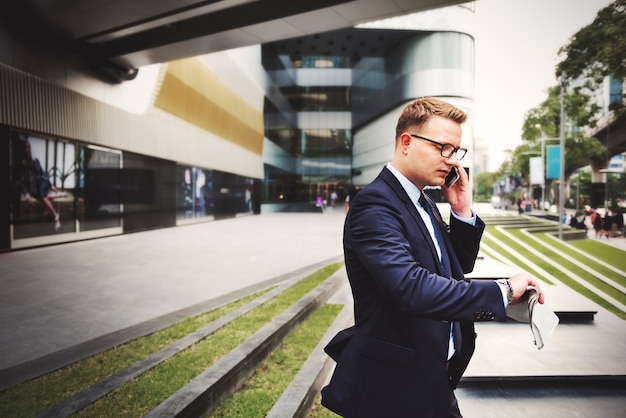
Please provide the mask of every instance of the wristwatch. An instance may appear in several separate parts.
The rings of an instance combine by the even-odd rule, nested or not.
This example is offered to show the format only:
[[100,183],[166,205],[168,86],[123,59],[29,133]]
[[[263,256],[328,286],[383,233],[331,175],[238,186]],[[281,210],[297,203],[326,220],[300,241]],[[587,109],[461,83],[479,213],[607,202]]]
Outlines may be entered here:
[[513,287],[508,279],[498,279],[500,280],[495,280],[500,284],[501,284],[505,286],[507,291],[507,304],[509,304],[512,302],[514,295]]

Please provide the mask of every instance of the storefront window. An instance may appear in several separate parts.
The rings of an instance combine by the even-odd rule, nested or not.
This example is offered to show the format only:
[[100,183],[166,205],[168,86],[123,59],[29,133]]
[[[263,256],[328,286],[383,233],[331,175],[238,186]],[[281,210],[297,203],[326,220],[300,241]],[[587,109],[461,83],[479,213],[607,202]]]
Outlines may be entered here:
[[212,216],[217,218],[222,217],[234,216],[238,214],[258,212],[256,184],[254,179],[244,177],[215,170],[208,170],[194,167],[178,165],[177,170],[177,187],[176,191],[177,199],[177,221]]
[[36,237],[75,231],[76,156],[74,144],[59,140],[39,137],[17,132],[11,133],[12,195],[12,209],[13,239]]
[[194,167],[184,166],[177,166],[177,219],[184,219],[201,217],[213,215],[214,206],[213,189],[213,172],[210,170],[205,170]]
[[122,212],[121,185],[121,152],[93,147],[81,147],[80,152],[82,164],[82,173],[79,190],[81,191],[77,200],[78,217],[82,230],[93,230],[121,226]]

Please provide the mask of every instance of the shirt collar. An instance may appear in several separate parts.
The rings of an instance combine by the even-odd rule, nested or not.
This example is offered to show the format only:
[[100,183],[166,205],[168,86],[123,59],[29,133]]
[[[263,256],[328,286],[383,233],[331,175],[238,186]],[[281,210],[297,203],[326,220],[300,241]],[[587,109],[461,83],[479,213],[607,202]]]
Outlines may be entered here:
[[396,177],[411,200],[414,204],[417,203],[422,193],[417,186],[416,186],[402,174],[394,167],[388,162],[387,167],[392,174]]

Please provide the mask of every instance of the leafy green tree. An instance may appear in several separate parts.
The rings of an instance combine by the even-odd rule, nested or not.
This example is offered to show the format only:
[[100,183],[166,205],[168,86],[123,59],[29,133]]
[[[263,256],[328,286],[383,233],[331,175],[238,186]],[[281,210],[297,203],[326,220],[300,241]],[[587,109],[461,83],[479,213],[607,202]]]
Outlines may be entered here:
[[484,201],[488,200],[493,193],[493,188],[498,178],[497,173],[491,172],[482,172],[474,175],[474,180],[475,200],[480,201]]
[[[571,39],[570,43],[559,50],[559,54],[565,58],[556,66],[556,74],[559,79],[563,73],[570,80],[575,80],[582,76],[588,79],[586,87],[595,91],[603,81],[605,77],[611,75],[618,80],[624,80],[626,76],[626,61],[624,53],[626,49],[626,0],[615,0],[614,2],[599,11],[594,21],[577,32]],[[622,100],[611,104],[611,108],[620,116],[626,115],[626,111]]]
[[[567,181],[575,170],[589,164],[596,170],[606,165],[607,150],[598,140],[584,136],[582,132],[583,128],[595,128],[600,108],[590,97],[599,90],[607,75],[617,80],[626,80],[626,61],[624,53],[626,49],[626,0],[616,0],[599,11],[593,22],[573,35],[569,43],[559,50],[560,61],[556,68],[556,74],[559,79],[563,76],[568,91],[564,98],[564,104],[566,117],[565,148],[565,176]],[[506,169],[516,171],[527,179],[529,151],[540,148],[540,137],[554,138],[560,136],[561,122],[561,86],[556,86],[548,89],[548,96],[543,103],[527,112],[522,129],[522,138],[528,142],[511,153],[512,159]],[[617,118],[626,117],[626,109],[622,101],[618,100],[609,106]]]
[[[581,127],[592,127],[596,124],[595,116],[599,110],[598,106],[589,100],[589,96],[580,89],[575,88],[564,96],[564,108],[567,122],[570,128],[565,134],[565,177],[567,181],[573,172],[579,168],[590,165],[596,168],[601,167],[606,163],[606,148],[595,138],[585,136],[582,132]],[[524,173],[524,165],[528,166],[528,151],[535,150],[541,151],[541,137],[554,138],[560,136],[561,122],[560,85],[548,89],[548,97],[539,106],[528,111],[522,127],[522,138],[527,142],[526,149],[517,150],[512,155],[521,160],[513,164],[519,166],[520,172]]]
[[530,167],[530,158],[541,156],[541,150],[538,144],[525,143],[515,148],[511,153],[511,172],[519,174],[527,183],[529,181]]
[[[564,134],[565,148],[565,163],[564,172],[566,184],[573,172],[583,166],[591,165],[596,169],[606,165],[606,148],[595,138],[584,136],[582,128],[595,126],[596,120],[594,116],[598,114],[599,108],[584,91],[581,87],[568,90],[563,99],[563,104],[567,122]],[[530,158],[534,156],[540,156],[542,147],[541,141],[547,138],[556,138],[561,136],[561,86],[555,86],[548,89],[548,97],[538,106],[528,111],[525,117],[522,128],[522,138],[526,141],[512,152],[511,167],[513,172],[519,173],[526,184],[529,183]],[[552,180],[546,179],[545,189],[553,187]]]

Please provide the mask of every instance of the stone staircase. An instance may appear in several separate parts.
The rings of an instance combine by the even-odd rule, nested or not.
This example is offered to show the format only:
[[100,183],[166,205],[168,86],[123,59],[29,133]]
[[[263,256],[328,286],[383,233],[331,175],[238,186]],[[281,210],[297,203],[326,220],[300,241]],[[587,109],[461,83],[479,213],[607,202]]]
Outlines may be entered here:
[[[226,354],[147,414],[148,417],[193,417],[206,416],[222,401],[241,388],[259,365],[280,345],[284,338],[299,326],[315,310],[326,303],[346,281],[345,268],[341,268],[261,328],[233,350]],[[326,266],[314,265],[282,278],[278,284],[246,304],[228,313],[146,357],[38,414],[37,417],[69,417],[130,381],[167,360],[255,308],[284,292],[315,271]],[[336,332],[348,325],[352,318],[352,306],[345,306],[310,355],[298,373],[269,413],[267,417],[307,417],[332,365],[323,348]]]

